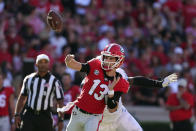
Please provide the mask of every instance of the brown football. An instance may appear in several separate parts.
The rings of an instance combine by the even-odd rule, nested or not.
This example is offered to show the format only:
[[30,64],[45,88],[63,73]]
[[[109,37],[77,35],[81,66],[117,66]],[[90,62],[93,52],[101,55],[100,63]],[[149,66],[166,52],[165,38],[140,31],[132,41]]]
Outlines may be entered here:
[[60,14],[59,13],[52,10],[50,10],[47,16],[47,22],[50,27],[54,30],[59,32],[60,31],[62,30],[63,24],[62,18]]

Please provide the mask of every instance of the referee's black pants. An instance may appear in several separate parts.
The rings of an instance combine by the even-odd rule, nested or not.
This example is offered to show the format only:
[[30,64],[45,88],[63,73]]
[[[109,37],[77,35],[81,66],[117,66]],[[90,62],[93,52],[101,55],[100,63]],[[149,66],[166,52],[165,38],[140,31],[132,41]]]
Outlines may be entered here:
[[173,126],[173,130],[171,131],[193,131],[193,129],[190,119],[185,120],[180,121],[172,122]]
[[43,111],[37,112],[29,109],[28,108],[26,112],[24,112],[24,115],[21,123],[21,127],[20,131],[53,131],[53,122],[51,116],[50,111]]

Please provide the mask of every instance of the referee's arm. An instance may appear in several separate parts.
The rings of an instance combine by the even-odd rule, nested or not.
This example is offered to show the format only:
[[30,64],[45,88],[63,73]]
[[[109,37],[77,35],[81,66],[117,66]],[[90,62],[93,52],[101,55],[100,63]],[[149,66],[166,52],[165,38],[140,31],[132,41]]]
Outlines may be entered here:
[[[64,106],[64,101],[63,103],[64,98],[62,86],[60,82],[58,81],[60,80],[56,80],[55,85],[55,97],[57,101],[57,108],[60,108]],[[63,114],[61,114],[61,118],[63,118]]]
[[[57,108],[59,108],[60,106],[60,108],[64,106],[64,101],[63,103],[64,98],[63,91],[61,83],[57,80],[55,82],[55,97],[57,101]],[[58,131],[62,131],[63,130],[63,126],[64,114],[63,113],[59,113],[58,115],[59,119],[58,126]]]
[[[58,127],[58,131],[63,131],[63,124],[64,118],[64,114],[60,112],[58,115],[59,116]],[[64,106],[63,99],[61,100],[57,100],[57,109],[59,107],[63,107]]]
[[20,94],[19,93],[19,97],[16,104],[15,111],[15,122],[16,128],[19,128],[21,120],[20,118],[20,114],[22,110],[23,109],[27,99],[28,93],[26,83],[27,85],[27,79],[26,77],[23,81],[23,83]]

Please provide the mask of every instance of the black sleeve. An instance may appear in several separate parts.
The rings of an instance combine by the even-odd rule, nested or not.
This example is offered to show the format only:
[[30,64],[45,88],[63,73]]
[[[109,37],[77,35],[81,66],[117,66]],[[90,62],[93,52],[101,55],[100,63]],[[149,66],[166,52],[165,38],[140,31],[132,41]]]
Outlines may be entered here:
[[114,97],[113,97],[115,101],[119,102],[120,97],[122,96],[123,92],[117,91],[118,92],[114,92]]
[[108,108],[113,109],[117,106],[117,101],[118,103],[121,96],[123,93],[121,92],[114,92],[114,96],[111,98],[108,97],[107,103],[108,107]]
[[80,71],[83,72],[87,73],[88,75],[90,71],[90,67],[88,63],[82,63],[82,67]]
[[155,80],[150,79],[142,76],[138,76],[134,77],[129,77],[128,80],[130,84],[130,85],[142,87],[146,87],[153,88],[153,87],[158,88],[162,88],[162,85],[163,81]]

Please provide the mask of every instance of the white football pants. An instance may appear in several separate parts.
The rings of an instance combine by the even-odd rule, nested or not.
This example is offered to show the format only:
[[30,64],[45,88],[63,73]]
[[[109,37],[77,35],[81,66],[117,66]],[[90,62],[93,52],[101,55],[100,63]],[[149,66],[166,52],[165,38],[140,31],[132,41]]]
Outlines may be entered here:
[[103,121],[100,125],[99,131],[143,131],[140,125],[139,124],[129,112],[127,111],[125,107],[122,107],[122,111],[123,110],[120,115],[118,119],[115,121],[109,123],[105,123]]
[[74,107],[72,111],[71,117],[69,123],[68,123],[66,131],[98,131],[98,128],[100,123],[102,119],[102,114],[95,115],[85,114],[81,112],[75,107]]

